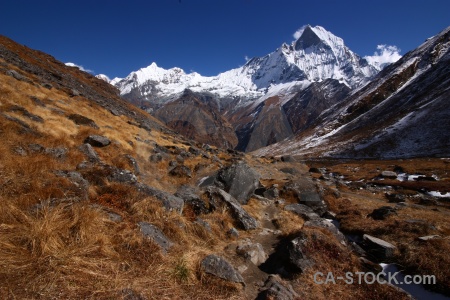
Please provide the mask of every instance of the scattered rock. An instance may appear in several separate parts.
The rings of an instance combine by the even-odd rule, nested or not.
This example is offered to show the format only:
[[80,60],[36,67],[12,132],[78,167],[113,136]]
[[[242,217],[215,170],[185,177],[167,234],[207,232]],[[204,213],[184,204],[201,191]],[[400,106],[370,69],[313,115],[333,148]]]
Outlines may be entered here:
[[24,76],[23,76],[16,71],[14,70],[9,70],[5,73],[10,76],[11,76],[17,80],[21,81],[24,80]]
[[108,146],[111,142],[109,139],[103,136],[97,135],[89,135],[84,141],[84,143],[87,143],[93,146],[94,147],[103,147]]
[[296,169],[288,167],[284,167],[286,168],[281,168],[280,171],[284,173],[294,175],[298,173],[298,171]]
[[296,162],[296,159],[292,156],[288,155],[286,156],[282,156],[281,159],[282,162]]
[[209,210],[206,204],[199,196],[199,192],[193,187],[187,185],[183,185],[176,191],[175,196],[176,196],[184,200],[185,205],[187,205],[191,207],[196,215],[209,213]]
[[34,144],[28,144],[28,150],[29,148],[30,152],[35,153],[43,153],[45,151],[45,147],[39,144],[32,143]]
[[21,156],[27,156],[28,154],[26,150],[22,147],[21,146],[17,146],[13,148],[13,151],[17,154]]
[[237,229],[233,227],[227,231],[227,234],[229,237],[237,239],[239,237],[239,233]]
[[42,123],[44,122],[44,119],[41,117],[31,113],[29,111],[22,107],[17,105],[13,105],[8,111],[19,113],[25,117],[35,122]]
[[97,129],[99,128],[95,122],[91,119],[86,117],[79,114],[71,114],[67,116],[68,118],[68,119],[72,120],[75,124],[79,125],[88,126]]
[[321,218],[314,218],[304,223],[304,226],[313,227],[324,228],[334,235],[339,242],[344,245],[346,245],[346,240],[345,236],[336,226],[336,225],[329,221],[325,219]]
[[195,222],[195,223],[200,225],[205,228],[208,232],[212,232],[212,230],[210,224],[204,220],[198,217],[197,218]]
[[397,215],[396,209],[394,207],[386,206],[382,206],[382,207],[375,209],[367,216],[372,218],[375,220],[384,220],[391,215]]
[[70,98],[71,97],[80,96],[80,92],[79,91],[75,89],[71,89],[69,93]]
[[238,202],[242,204],[246,204],[249,200],[251,196],[259,185],[259,181],[260,175],[254,170],[245,163],[241,162],[232,165],[229,167],[220,170],[216,179],[223,184],[225,191],[235,198]]
[[254,265],[258,266],[263,263],[267,260],[267,255],[264,251],[263,246],[259,243],[252,243],[249,238],[245,240],[240,242],[239,243],[236,249],[236,253],[242,256],[246,259],[251,261]]
[[153,154],[149,157],[149,161],[155,163],[162,161],[163,157],[160,153],[155,153],[157,154]]
[[359,262],[360,260],[361,265],[366,272],[372,272],[376,274],[380,273],[383,269],[380,265],[373,262],[363,257],[359,257]]
[[42,83],[41,85],[45,88],[50,90],[54,87],[49,83]]
[[203,271],[207,273],[218,277],[228,281],[245,284],[243,279],[241,275],[236,271],[230,263],[223,258],[219,256],[213,255],[209,255],[203,259],[201,263],[201,267]]
[[394,256],[394,252],[396,248],[394,245],[378,238],[365,234],[363,236],[363,243],[364,247],[369,255],[378,260],[383,260],[391,258]]
[[122,294],[122,299],[125,300],[146,300],[148,299],[132,289],[128,288],[125,288],[127,289],[123,289],[120,293]]
[[214,206],[219,206],[219,202],[225,202],[230,209],[235,219],[239,222],[243,229],[247,230],[256,229],[258,225],[257,221],[245,211],[237,200],[232,196],[226,192],[216,187],[208,187],[206,190],[210,200],[210,204]]
[[88,160],[89,161],[95,163],[100,161],[100,159],[98,156],[98,155],[91,145],[87,143],[86,143],[82,145],[77,148],[85,155]]
[[159,228],[149,223],[145,222],[139,222],[138,225],[140,228],[141,233],[147,238],[149,238],[161,247],[165,254],[173,245],[173,242],[170,241]]
[[385,178],[397,178],[397,176],[398,176],[396,172],[390,171],[382,171],[381,176]]
[[416,238],[420,241],[421,241],[425,242],[433,239],[438,239],[442,237],[438,235],[431,235],[427,236],[424,236]]
[[169,171],[169,173],[171,176],[180,177],[186,177],[191,178],[192,176],[192,172],[190,168],[184,165],[180,165],[176,166]]
[[303,272],[307,269],[311,267],[314,263],[309,259],[306,256],[303,249],[304,248],[307,241],[306,237],[302,235],[292,240],[288,244],[288,257],[290,264],[299,270],[297,271]]
[[133,168],[134,174],[139,175],[140,173],[140,169],[138,164],[135,158],[128,154],[124,154],[126,155],[124,156],[127,160],[129,164]]
[[315,167],[311,167],[309,170],[310,173],[315,173],[322,174],[321,170],[320,169]]
[[283,208],[287,211],[291,211],[298,215],[303,219],[306,221],[319,218],[319,215],[314,212],[311,208],[305,205],[301,204],[289,204]]
[[58,170],[54,172],[57,176],[66,178],[71,182],[73,186],[71,188],[67,188],[67,190],[72,190],[76,195],[82,199],[88,199],[88,190],[90,185],[88,181],[85,179],[83,177],[79,172],[73,171]]
[[271,274],[268,278],[264,284],[264,288],[258,295],[257,300],[291,300],[298,299],[299,295],[295,292],[291,285],[283,283],[281,279],[278,275]]
[[109,169],[109,174],[107,177],[109,181],[117,182],[122,183],[129,184],[133,184],[137,183],[137,177],[130,171],[122,169],[117,168],[113,166],[106,166],[107,169]]
[[392,193],[385,193],[385,197],[387,198],[390,203],[397,203],[404,202],[406,197],[405,196],[404,194]]
[[63,147],[59,147],[55,148],[48,148],[44,150],[44,153],[48,155],[50,155],[58,159],[65,159],[66,155],[68,151],[68,149]]
[[152,196],[161,201],[166,210],[171,211],[173,210],[178,212],[181,214],[183,210],[184,205],[184,201],[180,198],[163,191],[156,189],[147,185],[141,183],[137,183],[136,186],[139,192],[141,192],[147,195]]

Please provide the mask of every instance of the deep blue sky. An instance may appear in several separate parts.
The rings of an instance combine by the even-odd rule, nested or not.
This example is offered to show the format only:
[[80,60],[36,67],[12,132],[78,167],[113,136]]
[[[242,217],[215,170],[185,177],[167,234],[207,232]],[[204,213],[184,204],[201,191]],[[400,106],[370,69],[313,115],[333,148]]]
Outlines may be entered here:
[[243,65],[246,57],[262,56],[273,51],[284,42],[291,43],[293,33],[304,24],[320,25],[343,39],[350,49],[362,56],[373,54],[378,44],[397,45],[403,54],[419,45],[427,38],[450,26],[450,0],[371,1],[359,0],[355,1],[251,0],[151,0],[144,1],[128,0],[73,0],[61,1],[3,0],[0,4],[0,33],[32,48],[47,52],[63,62],[72,62],[91,70],[94,74],[103,73],[111,77],[124,77],[133,71],[146,66],[153,62],[164,68],[181,67],[187,72],[196,71],[203,75],[213,75]]

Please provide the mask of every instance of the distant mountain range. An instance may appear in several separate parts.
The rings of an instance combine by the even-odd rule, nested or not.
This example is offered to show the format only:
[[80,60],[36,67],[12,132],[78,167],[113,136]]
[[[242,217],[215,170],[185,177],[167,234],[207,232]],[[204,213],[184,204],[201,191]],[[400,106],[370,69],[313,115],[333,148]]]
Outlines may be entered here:
[[[161,69],[154,63],[147,67],[131,73],[125,79],[116,78],[108,82],[120,89],[121,95],[130,102],[150,112],[178,132],[193,138],[219,146],[234,148],[243,151],[254,151],[270,145],[275,145],[262,152],[309,154],[313,155],[316,151],[317,139],[329,142],[328,137],[334,136],[335,131],[349,122],[357,122],[362,129],[361,116],[407,87],[402,93],[409,93],[413,85],[406,81],[423,73],[441,78],[433,71],[437,64],[445,64],[448,47],[448,28],[416,50],[409,53],[400,61],[381,70],[380,64],[368,61],[354,53],[344,44],[343,40],[319,26],[314,27],[306,25],[298,33],[299,38],[289,45],[283,44],[273,52],[263,57],[250,59],[244,66],[225,72],[213,77],[204,77],[197,73],[186,74],[181,68]],[[319,152],[334,155],[345,144],[349,143],[345,151],[351,150],[354,156],[357,151],[361,156],[382,155],[375,150],[365,151],[374,147],[367,139],[373,134],[375,129],[363,128],[362,142],[351,136],[344,142],[340,139],[339,146],[331,144],[325,148],[334,150]],[[431,66],[416,65],[417,61],[428,61],[432,51],[439,45],[439,54]],[[372,125],[374,121],[387,120],[379,128],[393,126],[395,118],[382,118],[373,111],[378,118],[370,121]],[[414,115],[419,108],[407,101],[403,110]],[[388,155],[413,155],[413,152],[391,151]],[[422,89],[435,87],[437,83],[427,83]],[[388,107],[386,113],[396,112]],[[402,110],[394,114],[404,116]]]

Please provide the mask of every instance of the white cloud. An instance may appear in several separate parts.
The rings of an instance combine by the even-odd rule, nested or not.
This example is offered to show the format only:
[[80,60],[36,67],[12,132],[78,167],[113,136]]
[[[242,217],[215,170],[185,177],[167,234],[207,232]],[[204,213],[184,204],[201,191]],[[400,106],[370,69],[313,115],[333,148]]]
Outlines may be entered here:
[[307,25],[303,26],[296,31],[293,35],[294,39],[297,40],[299,39]]
[[93,73],[93,70],[87,69],[86,70],[83,66],[79,65],[76,64],[71,62],[68,62],[64,64],[67,66],[80,68],[79,69],[82,71],[89,73]]
[[250,59],[246,54],[244,58],[246,62],[250,60]]
[[375,51],[373,56],[366,56],[364,57],[369,63],[370,64],[375,66],[381,69],[387,65],[393,63],[397,61],[401,58],[401,56],[399,52],[401,51],[397,46],[385,45],[378,45],[377,47],[377,51]]

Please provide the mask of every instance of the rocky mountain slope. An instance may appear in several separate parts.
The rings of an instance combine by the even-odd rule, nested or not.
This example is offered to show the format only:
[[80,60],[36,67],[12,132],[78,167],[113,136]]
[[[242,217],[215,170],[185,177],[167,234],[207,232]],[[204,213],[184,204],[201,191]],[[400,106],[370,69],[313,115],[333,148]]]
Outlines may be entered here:
[[[293,135],[297,129],[290,126],[297,121],[294,112],[286,111],[292,105],[283,106],[289,99],[310,85],[332,79],[335,85],[340,85],[339,89],[353,89],[364,84],[379,71],[378,67],[370,64],[346,47],[342,39],[333,35],[320,26],[312,27],[308,25],[299,30],[299,38],[291,44],[283,44],[273,52],[263,57],[251,59],[242,67],[225,72],[213,77],[204,77],[197,73],[187,74],[179,68],[167,70],[160,68],[154,63],[147,67],[132,73],[123,79],[113,79],[110,83],[120,89],[122,96],[137,105],[150,111],[156,111],[169,104],[174,107],[174,101],[180,97],[185,89],[207,96],[211,100],[204,104],[214,107],[234,128],[239,141],[237,149],[251,151],[276,142]],[[320,88],[312,88],[308,92],[314,91],[315,96],[307,96],[312,108],[315,97],[333,99],[335,103],[342,99],[342,93],[333,94],[336,88],[325,84]],[[270,121],[274,122],[272,131]],[[323,107],[318,102],[316,107]],[[196,120],[190,120],[191,125]],[[305,119],[306,115],[298,118]],[[292,119],[288,123],[287,118]],[[210,143],[215,144],[211,139]]]
[[260,150],[258,154],[268,154],[272,155],[285,153],[315,156],[319,155],[345,157],[407,157],[428,155],[447,156],[450,152],[450,141],[447,133],[450,129],[450,109],[447,104],[450,97],[450,27],[430,38],[416,49],[406,54],[397,62],[384,69],[367,85],[354,92],[348,97],[324,110],[316,120],[304,131],[299,133],[297,138]]
[[[49,55],[18,44],[0,36],[0,236],[0,299],[303,299],[382,298],[409,299],[408,293],[387,284],[344,284],[321,285],[314,282],[314,274],[325,270],[341,276],[342,272],[379,271],[378,260],[390,259],[423,274],[429,274],[428,266],[438,266],[449,263],[447,236],[449,232],[447,218],[448,203],[440,198],[424,194],[424,190],[449,192],[445,160],[404,162],[394,168],[392,162],[373,163],[367,168],[359,168],[356,180],[353,165],[332,167],[333,173],[319,165],[312,168],[290,156],[274,159],[260,158],[232,150],[195,142],[173,132],[147,113],[122,100],[112,86],[76,68],[66,66]],[[382,209],[384,220],[367,220],[361,198],[374,210],[389,204],[384,195],[388,190],[383,181],[371,177],[396,172],[415,172],[417,170],[436,180],[389,184],[412,189],[391,198],[411,197],[393,209]],[[448,270],[436,267],[437,283],[435,289],[448,292]],[[207,99],[186,91],[180,102],[191,114],[190,103],[201,104]],[[209,109],[207,125],[227,123]],[[338,221],[342,221],[342,227],[357,237],[369,236],[355,242],[341,232]],[[410,214],[421,217],[423,223],[410,223]],[[426,263],[417,261],[421,250],[426,252]],[[414,242],[418,237],[426,238],[418,247]],[[340,170],[346,177],[332,177]],[[361,176],[368,181],[367,185],[359,181]],[[228,132],[217,131],[218,138]],[[375,244],[376,238],[387,239]]]

